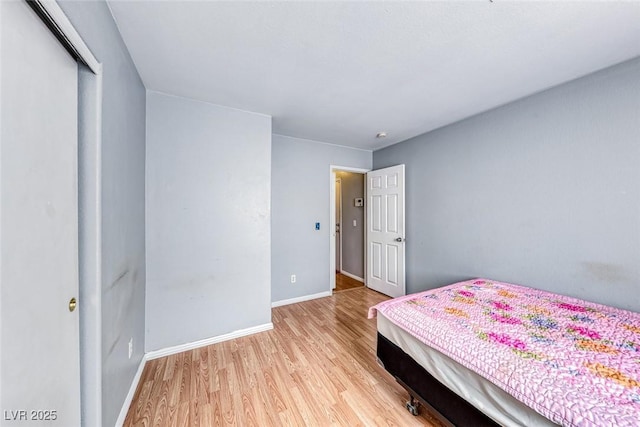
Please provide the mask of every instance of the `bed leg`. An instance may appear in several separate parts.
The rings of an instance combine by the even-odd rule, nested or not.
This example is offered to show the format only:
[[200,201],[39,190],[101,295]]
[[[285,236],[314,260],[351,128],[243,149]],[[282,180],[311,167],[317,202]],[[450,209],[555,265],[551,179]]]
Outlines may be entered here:
[[419,415],[419,410],[420,402],[415,399],[413,395],[410,394],[410,399],[406,404],[406,408],[412,415],[417,416]]

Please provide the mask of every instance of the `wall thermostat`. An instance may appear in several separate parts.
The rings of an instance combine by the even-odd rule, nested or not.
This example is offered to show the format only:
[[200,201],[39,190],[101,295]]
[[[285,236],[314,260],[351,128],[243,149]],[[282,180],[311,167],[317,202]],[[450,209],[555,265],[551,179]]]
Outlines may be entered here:
[[359,207],[363,207],[364,203],[364,202],[363,198],[355,198],[354,201],[354,206]]

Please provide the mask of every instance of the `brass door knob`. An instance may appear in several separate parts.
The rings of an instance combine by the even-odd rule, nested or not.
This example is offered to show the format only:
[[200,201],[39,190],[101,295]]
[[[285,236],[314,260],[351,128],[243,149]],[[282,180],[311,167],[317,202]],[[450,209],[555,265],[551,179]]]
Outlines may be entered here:
[[74,297],[70,299],[69,304],[69,311],[72,312],[75,310],[77,303],[76,298]]

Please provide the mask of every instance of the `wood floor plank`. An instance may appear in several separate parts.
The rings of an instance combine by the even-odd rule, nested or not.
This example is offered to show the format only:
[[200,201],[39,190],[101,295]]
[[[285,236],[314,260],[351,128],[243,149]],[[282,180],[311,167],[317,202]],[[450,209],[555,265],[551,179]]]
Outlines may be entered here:
[[168,406],[169,392],[169,385],[167,381],[160,381],[159,393],[156,397],[157,404],[155,409],[153,422],[152,426],[165,426],[169,424],[169,410]]
[[275,381],[272,369],[266,369],[262,376],[258,376],[258,382],[259,386],[262,391],[262,394],[271,405],[270,410],[279,413],[284,412],[287,408],[287,407],[281,393],[286,391],[280,389]]
[[143,418],[150,418],[153,410],[153,402],[148,401],[151,393],[153,382],[151,381],[147,381],[145,382],[141,382],[138,388],[131,406],[129,410],[130,415],[137,421],[141,420]]
[[146,364],[124,424],[128,427],[146,426],[296,426],[442,426],[439,422],[422,407],[419,417],[411,416],[404,407],[408,395],[376,361],[376,321],[366,319],[368,307],[388,298],[361,286],[328,297],[275,308],[272,312],[273,330],[212,345],[150,361]]

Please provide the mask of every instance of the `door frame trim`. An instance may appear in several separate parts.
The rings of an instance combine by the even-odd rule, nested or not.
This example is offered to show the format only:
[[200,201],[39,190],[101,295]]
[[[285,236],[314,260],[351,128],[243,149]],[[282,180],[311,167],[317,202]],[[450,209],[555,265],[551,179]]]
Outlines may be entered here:
[[79,278],[80,320],[80,396],[82,420],[82,426],[102,426],[102,249],[102,167],[102,74],[95,74],[86,66],[79,64],[78,93],[78,188]]
[[[335,235],[335,189],[336,171],[354,172],[364,174],[372,170],[372,168],[359,168],[329,164],[329,179],[330,199],[329,212],[330,224],[328,228],[328,235],[330,243],[329,264],[329,292],[332,293],[335,287],[336,273],[336,269],[335,260],[336,256]],[[366,255],[367,257],[366,239],[367,227],[366,216],[365,214],[364,227],[364,242],[363,255],[366,262]],[[366,201],[366,186],[365,184],[364,195]],[[366,279],[366,270],[365,272],[365,281],[364,285],[367,286]]]
[[[343,266],[342,257],[342,249],[343,245],[342,241],[343,235],[342,230],[343,232],[342,209],[342,179],[336,176],[335,183],[336,189],[339,182],[340,188],[340,195],[339,206],[337,202],[333,209],[338,210],[339,208],[340,237],[339,242],[340,248],[339,267],[337,264],[335,271],[339,271],[342,272],[342,264]],[[335,198],[338,194],[333,194]],[[334,224],[334,229],[337,224]],[[335,219],[335,214],[334,217]]]

